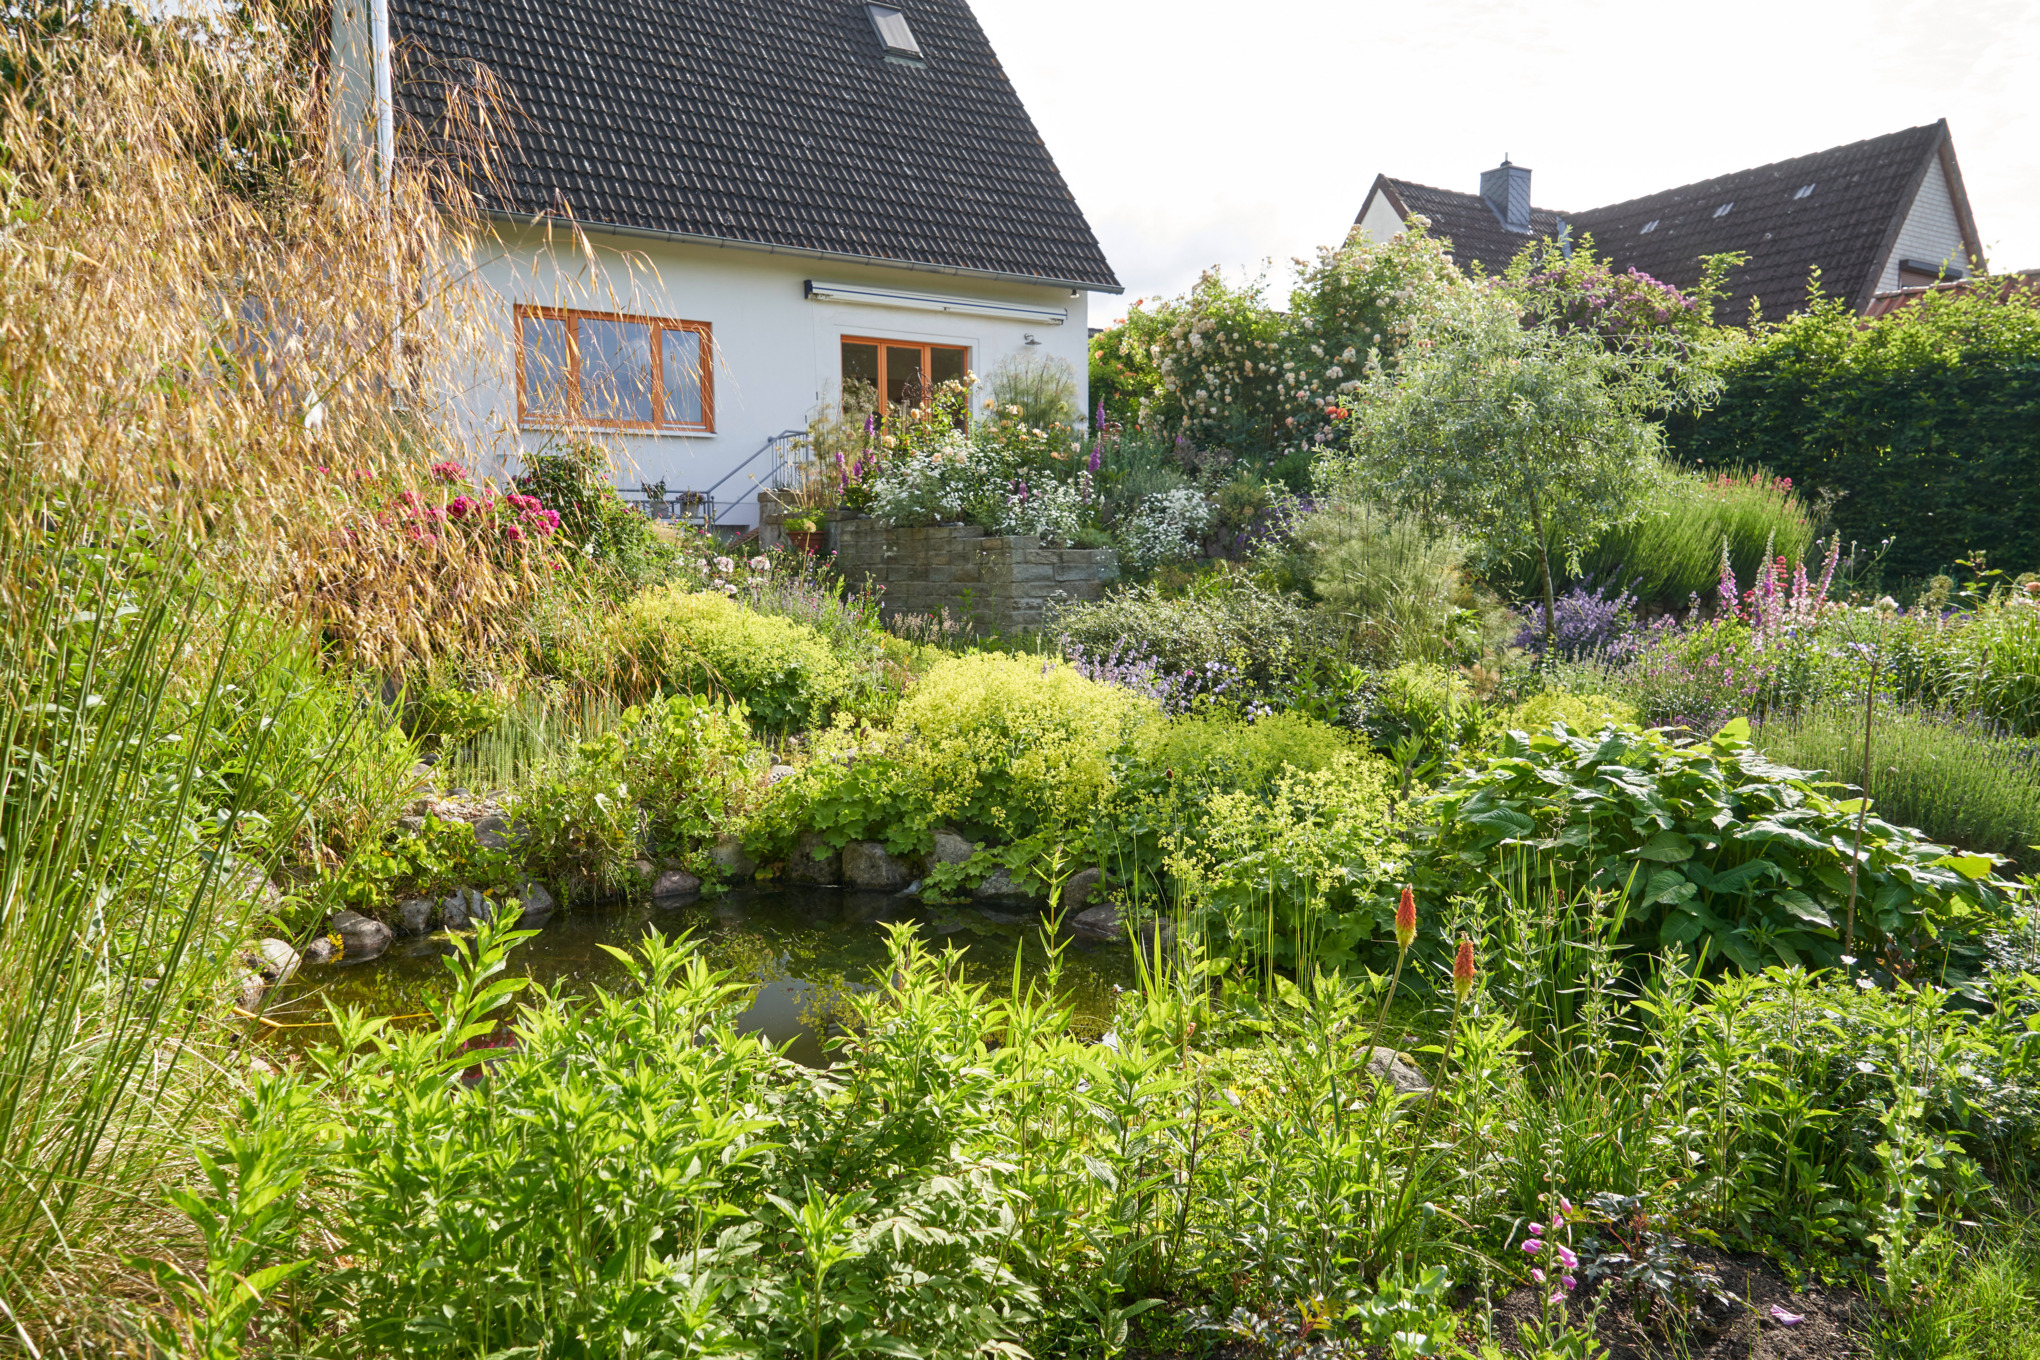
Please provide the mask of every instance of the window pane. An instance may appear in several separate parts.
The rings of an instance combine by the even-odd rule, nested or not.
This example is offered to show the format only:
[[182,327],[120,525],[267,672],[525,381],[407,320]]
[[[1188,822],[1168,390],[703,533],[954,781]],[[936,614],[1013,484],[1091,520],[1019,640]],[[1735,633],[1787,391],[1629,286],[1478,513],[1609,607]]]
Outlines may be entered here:
[[582,414],[585,419],[650,424],[654,419],[651,353],[651,327],[645,323],[590,319],[578,321]]
[[568,370],[567,363],[566,323],[562,320],[527,316],[521,319],[523,347],[523,367],[526,414],[529,418],[564,419],[567,415]]
[[918,347],[886,346],[886,375],[885,394],[888,404],[906,403],[918,405],[925,397],[922,369],[922,349]]
[[969,350],[960,348],[934,347],[931,352],[930,379],[933,384],[963,380],[968,370]]
[[699,427],[704,424],[702,392],[702,335],[692,330],[663,329],[662,334],[662,371],[664,386],[664,422]]
[[854,384],[860,384],[875,391],[879,388],[878,345],[845,341],[842,345],[842,383],[846,391]]

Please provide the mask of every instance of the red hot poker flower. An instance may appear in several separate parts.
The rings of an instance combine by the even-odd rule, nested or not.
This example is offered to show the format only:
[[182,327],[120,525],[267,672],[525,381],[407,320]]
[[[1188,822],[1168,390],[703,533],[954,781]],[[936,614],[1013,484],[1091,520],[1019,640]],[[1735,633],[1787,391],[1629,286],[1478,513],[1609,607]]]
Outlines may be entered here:
[[1469,938],[1462,938],[1459,944],[1454,963],[1452,985],[1457,1001],[1462,1004],[1473,986],[1476,971],[1473,941]]
[[1399,949],[1406,952],[1413,944],[1417,929],[1416,904],[1412,886],[1407,884],[1403,888],[1395,919],[1395,934]]

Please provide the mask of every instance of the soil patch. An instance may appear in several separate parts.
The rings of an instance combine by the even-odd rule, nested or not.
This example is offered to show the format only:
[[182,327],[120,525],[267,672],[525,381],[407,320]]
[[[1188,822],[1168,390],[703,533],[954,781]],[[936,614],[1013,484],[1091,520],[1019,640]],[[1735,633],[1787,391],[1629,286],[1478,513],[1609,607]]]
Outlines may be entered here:
[[[1714,1323],[1697,1324],[1671,1340],[1651,1323],[1638,1324],[1624,1299],[1610,1299],[1597,1331],[1612,1360],[1654,1360],[1675,1355],[1683,1360],[1858,1360],[1871,1354],[1869,1336],[1877,1308],[1856,1289],[1820,1285],[1810,1281],[1796,1291],[1776,1264],[1760,1254],[1726,1254],[1695,1244],[1687,1249],[1695,1259],[1714,1268],[1741,1303]],[[1513,1354],[1517,1324],[1539,1318],[1537,1292],[1523,1287],[1496,1305],[1496,1334]],[[1575,1318],[1583,1321],[1595,1301],[1585,1289],[1571,1303]],[[1774,1313],[1774,1308],[1802,1320],[1789,1325]]]

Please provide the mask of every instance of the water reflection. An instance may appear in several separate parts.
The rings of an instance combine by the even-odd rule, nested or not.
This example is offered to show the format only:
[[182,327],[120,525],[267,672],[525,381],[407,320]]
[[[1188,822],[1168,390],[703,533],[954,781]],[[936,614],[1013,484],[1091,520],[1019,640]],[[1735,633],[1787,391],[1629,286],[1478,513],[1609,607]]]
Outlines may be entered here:
[[[1023,912],[928,906],[903,895],[811,889],[746,889],[671,910],[637,907],[586,910],[562,916],[510,955],[509,969],[572,997],[625,980],[621,964],[600,946],[629,949],[650,930],[672,937],[687,931],[712,964],[755,982],[758,989],[740,1024],[787,1048],[788,1056],[811,1066],[825,1063],[823,1040],[841,994],[873,984],[887,957],[884,925],[892,921],[913,924],[934,948],[955,951],[961,977],[1004,994],[1018,958],[1023,980],[1038,975],[1046,962],[1037,918]],[[395,1018],[393,1025],[423,1024],[426,998],[446,993],[450,978],[441,959],[454,948],[445,935],[401,942],[381,959],[353,966],[307,970],[268,1007],[268,1017],[292,1026],[320,1020],[325,1000]],[[1072,941],[1066,947],[1062,988],[1079,1032],[1095,1035],[1109,1027],[1115,986],[1132,986],[1132,963],[1125,946]],[[275,1031],[286,1042],[316,1044],[331,1032],[316,1025]]]

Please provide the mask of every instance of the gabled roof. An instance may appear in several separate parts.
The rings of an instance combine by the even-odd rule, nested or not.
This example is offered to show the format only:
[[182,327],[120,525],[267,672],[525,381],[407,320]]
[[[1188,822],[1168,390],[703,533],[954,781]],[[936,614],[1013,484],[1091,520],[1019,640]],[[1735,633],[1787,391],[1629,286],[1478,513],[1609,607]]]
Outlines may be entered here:
[[[1727,279],[1731,319],[1739,319],[1754,297],[1767,318],[1780,318],[1804,304],[1811,269],[1820,269],[1822,290],[1859,311],[1869,303],[1907,214],[1932,165],[1941,163],[1970,254],[1981,259],[1981,247],[1954,161],[1945,120],[1676,188],[1572,216],[1575,235],[1592,234],[1597,253],[1683,288],[1699,281],[1702,256],[1739,250],[1750,258]],[[1647,234],[1641,229],[1652,220],[1659,224]]]
[[1358,226],[1377,195],[1385,197],[1400,222],[1415,214],[1430,220],[1430,235],[1450,239],[1454,259],[1463,269],[1477,261],[1488,274],[1499,274],[1525,245],[1538,238],[1555,236],[1560,215],[1549,209],[1532,207],[1529,235],[1509,231],[1479,194],[1461,193],[1378,175],[1356,220]]
[[483,190],[485,209],[524,216],[552,213],[622,230],[1118,292],[1119,282],[965,0],[891,0],[904,13],[925,58],[921,66],[886,57],[862,0],[391,0],[391,21],[400,73],[399,108],[429,129],[440,126],[447,84],[473,82],[476,63],[486,67],[512,104],[513,138],[497,187]]
[[1907,216],[1936,165],[1968,255],[1980,265],[1984,257],[1945,120],[1575,214],[1533,207],[1531,236],[1508,232],[1479,195],[1443,190],[1378,176],[1361,211],[1362,220],[1377,195],[1385,196],[1400,220],[1418,212],[1431,220],[1433,234],[1450,237],[1461,265],[1479,261],[1489,273],[1499,272],[1530,239],[1555,236],[1562,221],[1575,241],[1591,234],[1595,251],[1621,270],[1632,268],[1685,289],[1700,281],[1703,256],[1740,251],[1747,261],[1728,275],[1724,320],[1743,321],[1753,299],[1767,318],[1780,318],[1804,305],[1810,272],[1818,268],[1822,290],[1861,312],[1877,292]]

